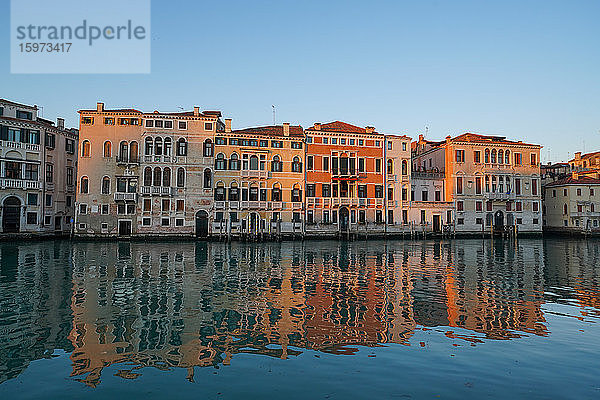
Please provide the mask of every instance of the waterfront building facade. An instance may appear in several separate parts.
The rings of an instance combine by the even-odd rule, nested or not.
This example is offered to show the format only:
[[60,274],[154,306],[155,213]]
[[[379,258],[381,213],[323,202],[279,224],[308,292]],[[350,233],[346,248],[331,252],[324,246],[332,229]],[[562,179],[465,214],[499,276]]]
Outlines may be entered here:
[[293,126],[288,123],[271,126],[264,126],[235,130],[231,130],[231,120],[226,120],[225,130],[215,136],[215,155],[214,164],[215,176],[214,197],[215,211],[213,225],[213,235],[221,237],[238,237],[242,236],[252,238],[295,236],[301,237],[304,233],[304,135],[302,126]]
[[[550,231],[568,233],[583,233],[600,232],[600,169],[584,171],[574,171],[568,176],[548,184],[544,187],[544,205],[543,209],[544,229]],[[579,168],[576,164],[574,168]]]
[[386,213],[385,199],[386,195],[385,174],[385,136],[369,126],[363,128],[339,121],[324,124],[316,123],[305,131],[306,141],[306,232],[315,235],[362,234],[384,234]]
[[455,221],[445,221],[441,223],[452,223],[454,230],[458,233],[473,233],[500,232],[514,230],[521,232],[540,233],[542,228],[541,214],[540,153],[541,146],[508,140],[504,137],[466,133],[453,138],[448,136],[445,141],[437,142],[426,141],[421,135],[414,147],[413,156],[413,171],[425,173],[438,173],[444,176],[445,201],[454,203]]
[[39,116],[39,108],[6,100],[0,98],[0,149],[1,169],[0,202],[2,213],[2,233],[8,235],[20,234],[29,236],[46,235],[67,235],[71,232],[75,200],[75,181],[77,162],[78,131],[74,129],[65,129],[63,118],[58,118],[56,124]]
[[98,103],[96,110],[80,110],[81,139],[79,149],[79,157],[76,233],[81,236],[137,236],[177,235],[206,237],[210,235],[210,222],[212,211],[213,183],[214,133],[225,129],[219,111],[202,111],[196,106],[193,111],[174,113],[146,113],[133,109],[105,109],[103,103]]

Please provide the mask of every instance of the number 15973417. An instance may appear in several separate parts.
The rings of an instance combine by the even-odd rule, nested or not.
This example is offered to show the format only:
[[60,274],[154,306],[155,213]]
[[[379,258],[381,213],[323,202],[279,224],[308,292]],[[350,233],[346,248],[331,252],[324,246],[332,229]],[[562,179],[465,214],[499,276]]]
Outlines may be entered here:
[[72,43],[19,43],[20,52],[32,53],[39,53],[43,52],[52,53],[52,52],[61,53],[69,52],[71,47]]

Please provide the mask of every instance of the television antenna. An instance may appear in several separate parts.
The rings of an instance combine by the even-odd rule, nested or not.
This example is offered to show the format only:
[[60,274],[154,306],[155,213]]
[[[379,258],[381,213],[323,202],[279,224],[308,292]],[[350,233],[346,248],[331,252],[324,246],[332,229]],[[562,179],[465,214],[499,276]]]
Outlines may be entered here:
[[277,124],[276,123],[276,109],[275,105],[272,105],[273,119],[273,125]]

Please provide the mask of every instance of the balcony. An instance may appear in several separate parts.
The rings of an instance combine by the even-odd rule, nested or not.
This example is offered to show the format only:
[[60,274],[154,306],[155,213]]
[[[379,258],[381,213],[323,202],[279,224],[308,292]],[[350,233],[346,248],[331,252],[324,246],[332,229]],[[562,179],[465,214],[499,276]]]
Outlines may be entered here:
[[3,147],[15,149],[21,149],[33,151],[40,151],[40,145],[38,144],[25,143],[9,141],[4,140],[0,140],[0,147]]
[[178,162],[178,158],[177,156],[167,155],[144,155],[143,158],[144,163],[176,163]]
[[171,187],[151,186],[142,186],[141,189],[141,194],[144,195],[148,195],[169,196],[173,196],[174,192],[175,192],[175,188]]
[[137,157],[133,157],[123,156],[120,155],[116,157],[116,160],[117,164],[124,165],[139,165],[141,160]]
[[0,181],[0,185],[3,190],[8,188],[13,189],[40,189],[40,185],[39,181],[16,179],[1,178]]
[[241,176],[244,178],[265,179],[269,178],[268,177],[268,173],[267,171],[253,170],[243,170],[241,172]]
[[397,180],[397,175],[395,174],[388,174],[387,176],[387,180],[391,182],[396,182]]
[[271,202],[272,207],[274,210],[281,209],[282,209],[282,206],[283,208],[282,202]]
[[512,200],[516,199],[516,194],[514,193],[489,192],[485,192],[484,195],[486,199],[490,200],[503,201]]
[[137,193],[125,193],[117,192],[115,193],[114,194],[114,200],[117,201],[131,201],[135,202],[137,199]]
[[430,171],[412,171],[411,174],[411,178],[416,179],[444,179],[445,177],[445,173],[446,172],[442,171],[428,170]]
[[300,210],[302,209],[303,203],[301,202],[293,202],[292,205],[292,209],[295,210]]
[[343,170],[339,169],[337,170],[332,170],[332,179],[337,180],[358,180],[361,178],[360,177],[357,171]]
[[215,208],[218,209],[225,209],[225,201],[215,201]]

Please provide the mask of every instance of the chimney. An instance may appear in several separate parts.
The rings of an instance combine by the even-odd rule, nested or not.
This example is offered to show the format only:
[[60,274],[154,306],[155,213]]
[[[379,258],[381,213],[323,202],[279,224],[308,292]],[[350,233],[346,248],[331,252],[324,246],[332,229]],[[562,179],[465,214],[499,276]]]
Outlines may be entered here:
[[62,118],[57,118],[57,128],[62,129],[64,129],[64,119]]
[[581,160],[581,153],[579,150],[576,154],[575,152],[575,159],[577,160]]
[[447,136],[446,137],[446,142],[449,143],[451,139],[451,136],[449,135]]
[[290,123],[283,123],[283,135],[287,137],[290,135]]
[[232,120],[231,118],[227,118],[226,120],[225,118],[225,131],[226,133],[230,133],[231,131],[231,124]]
[[195,116],[199,116],[200,112],[200,108],[196,106],[193,109],[193,115]]
[[372,126],[366,126],[365,128],[365,132],[368,134],[373,133],[375,130],[376,129]]
[[423,141],[424,139],[424,135],[423,134],[419,134],[419,142]]
[[104,103],[100,102],[98,102],[97,105],[97,112],[103,112],[104,110]]
[[314,130],[319,131],[321,130],[321,123],[315,123],[314,126]]

